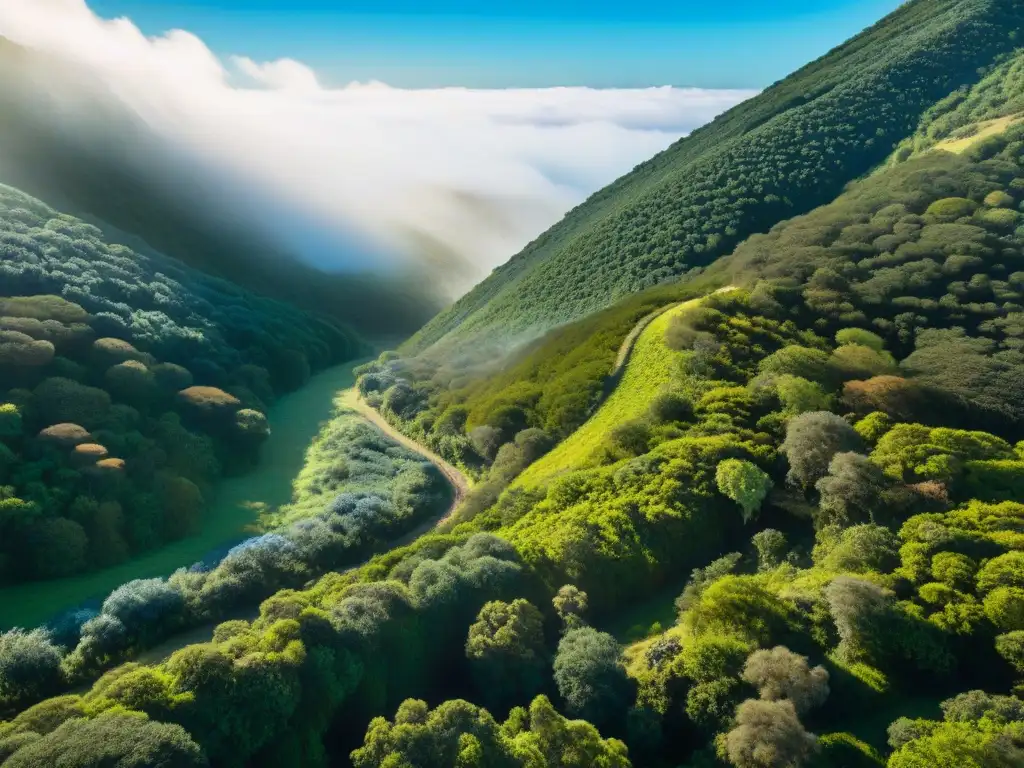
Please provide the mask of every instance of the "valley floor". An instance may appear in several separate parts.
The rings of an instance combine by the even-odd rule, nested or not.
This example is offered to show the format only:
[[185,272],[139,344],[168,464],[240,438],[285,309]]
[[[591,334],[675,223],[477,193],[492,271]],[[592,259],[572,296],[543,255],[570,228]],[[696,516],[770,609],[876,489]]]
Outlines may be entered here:
[[304,465],[306,449],[317,435],[323,423],[331,417],[336,393],[353,385],[352,368],[361,361],[343,364],[322,372],[311,379],[303,388],[280,399],[270,410],[268,416],[272,437],[265,445],[259,467],[249,474],[224,480],[219,486],[216,498],[207,513],[203,529],[199,534],[166,546],[147,556],[101,571],[70,578],[22,584],[0,589],[0,628],[36,626],[62,611],[95,599],[100,599],[125,582],[135,579],[163,576],[200,560],[214,550],[237,543],[251,534],[263,508],[281,506],[291,499],[293,481]]

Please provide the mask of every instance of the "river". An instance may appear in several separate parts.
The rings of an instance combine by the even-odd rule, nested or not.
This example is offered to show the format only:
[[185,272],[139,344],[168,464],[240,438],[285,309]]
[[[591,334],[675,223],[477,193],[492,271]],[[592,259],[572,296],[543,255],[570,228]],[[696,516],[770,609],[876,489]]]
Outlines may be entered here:
[[170,544],[156,551],[112,568],[63,579],[17,585],[0,589],[0,629],[37,626],[65,610],[95,599],[101,599],[126,581],[168,575],[178,568],[191,565],[218,548],[240,541],[248,535],[258,516],[257,505],[279,506],[291,500],[293,481],[303,467],[306,449],[317,435],[323,423],[331,417],[336,393],[354,384],[352,369],[363,361],[350,361],[317,374],[302,388],[279,399],[267,413],[272,435],[263,447],[259,466],[247,475],[226,479],[218,484],[213,502],[207,512],[201,533]]

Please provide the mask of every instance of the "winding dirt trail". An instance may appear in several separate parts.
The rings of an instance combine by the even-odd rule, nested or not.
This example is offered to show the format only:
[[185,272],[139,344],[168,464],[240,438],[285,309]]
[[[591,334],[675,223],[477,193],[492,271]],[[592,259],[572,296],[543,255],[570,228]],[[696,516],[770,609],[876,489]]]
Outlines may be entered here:
[[403,434],[383,418],[378,411],[373,408],[360,397],[356,389],[352,388],[343,393],[339,399],[341,404],[357,413],[380,430],[391,439],[408,449],[422,456],[429,461],[444,475],[455,491],[453,501],[448,513],[433,525],[439,525],[449,518],[454,511],[468,495],[471,485],[470,481],[462,472],[425,446]]

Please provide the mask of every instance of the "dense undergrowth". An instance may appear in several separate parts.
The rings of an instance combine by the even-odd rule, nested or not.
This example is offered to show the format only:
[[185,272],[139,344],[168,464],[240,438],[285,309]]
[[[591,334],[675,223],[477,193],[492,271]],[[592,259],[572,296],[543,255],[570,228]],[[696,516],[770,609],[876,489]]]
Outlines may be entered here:
[[[0,744],[22,744],[11,765],[54,753],[67,736],[55,726],[64,720],[98,730],[124,706],[182,726],[217,764],[308,764],[325,758],[323,750],[350,749],[360,737],[352,718],[392,712],[406,697],[469,698],[499,714],[540,694],[556,697],[565,711],[625,740],[638,765],[709,764],[768,765],[746,756],[757,747],[784,749],[793,764],[880,764],[879,747],[892,752],[891,766],[912,766],[922,753],[959,765],[974,751],[982,765],[1016,765],[1019,710],[1007,694],[1020,664],[1020,553],[1024,506],[1003,500],[992,484],[975,482],[976,473],[995,466],[1011,474],[1024,465],[1013,446],[993,434],[902,422],[877,410],[846,420],[826,410],[848,411],[850,384],[897,365],[875,334],[844,329],[836,341],[803,329],[796,318],[816,316],[801,297],[766,310],[759,297],[768,287],[715,296],[677,317],[669,337],[685,357],[672,386],[687,396],[693,410],[664,420],[637,454],[562,476],[528,505],[512,490],[497,505],[446,535],[428,536],[353,573],[328,575],[309,590],[281,593],[263,605],[259,620],[223,624],[212,644],[188,647],[155,668],[128,665],[106,675],[89,693],[43,703],[11,721]],[[432,714],[424,704],[403,703],[394,725],[375,720],[355,760],[358,765],[388,765],[420,755],[413,764],[455,765],[470,756],[533,765],[511,745],[565,727],[555,715],[532,712],[513,709],[502,728],[474,707],[453,702]],[[628,668],[621,666],[615,640],[590,627],[664,582],[697,568],[679,602],[680,625],[630,651]],[[895,721],[886,748],[855,736],[858,714],[911,692],[947,702],[943,721]],[[582,726],[546,749],[544,764],[574,765],[571,749],[580,740],[610,759],[621,751]],[[968,687],[989,690],[955,698]],[[738,552],[713,563],[714,552]]]
[[993,122],[1006,118],[1016,119],[1024,115],[1024,54],[1018,51],[1002,62],[972,87],[959,89],[937,103],[926,111],[915,133],[901,143],[891,159],[891,163],[899,163],[936,146],[967,145]]

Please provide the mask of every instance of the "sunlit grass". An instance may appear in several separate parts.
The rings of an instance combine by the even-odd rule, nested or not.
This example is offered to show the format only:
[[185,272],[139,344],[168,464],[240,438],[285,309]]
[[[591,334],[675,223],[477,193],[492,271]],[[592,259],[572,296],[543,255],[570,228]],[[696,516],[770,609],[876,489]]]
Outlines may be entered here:
[[945,150],[956,154],[960,154],[979,142],[990,137],[1003,133],[1013,124],[1021,120],[1022,115],[1010,115],[976,124],[976,130],[972,135],[961,138],[950,138],[936,144],[934,149]]
[[672,350],[665,344],[665,333],[673,317],[703,299],[695,299],[674,306],[651,321],[637,339],[618,386],[585,424],[548,454],[533,464],[518,478],[513,487],[536,488],[545,484],[558,475],[587,466],[610,432],[618,425],[645,416],[651,402],[670,381],[681,358],[681,353]]

